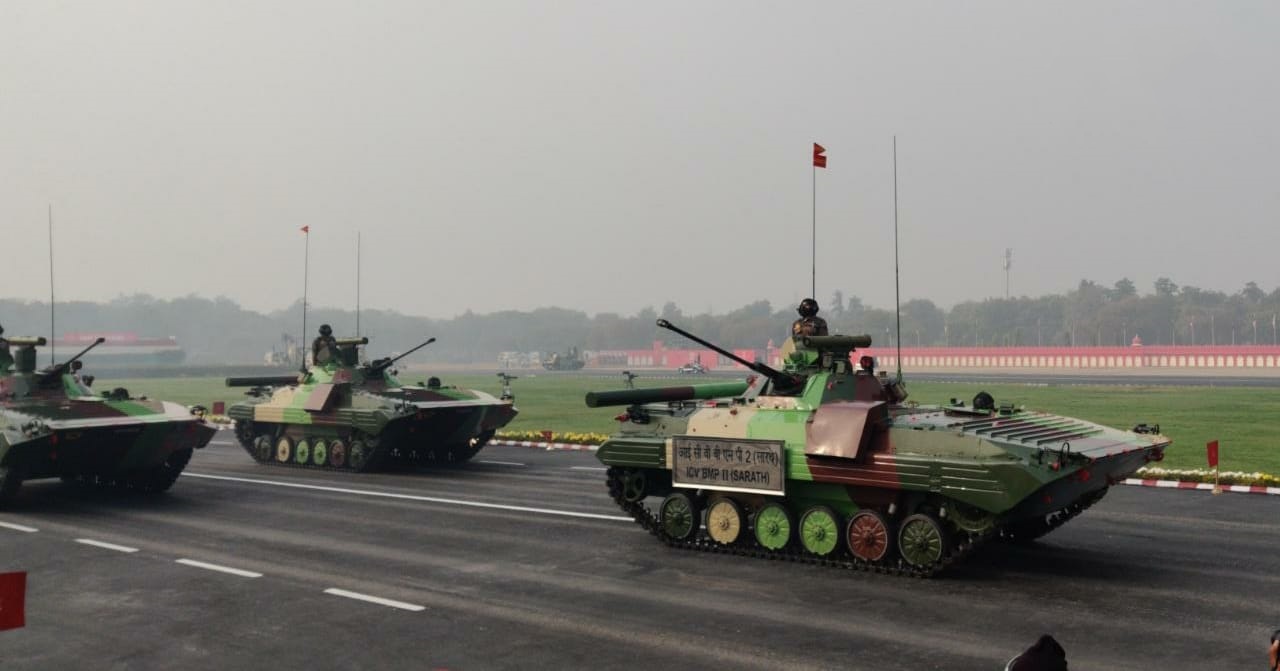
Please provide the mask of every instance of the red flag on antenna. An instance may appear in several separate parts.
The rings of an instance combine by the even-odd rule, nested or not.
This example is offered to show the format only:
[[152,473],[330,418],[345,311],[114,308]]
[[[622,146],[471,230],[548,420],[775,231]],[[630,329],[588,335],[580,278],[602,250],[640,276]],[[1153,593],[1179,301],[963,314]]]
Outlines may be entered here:
[[0,630],[20,628],[25,626],[25,606],[26,572],[0,573]]
[[813,145],[813,163],[814,167],[823,168],[827,168],[827,158],[824,154],[825,148],[815,142]]
[[1217,467],[1219,462],[1218,441],[1214,440],[1207,443],[1206,447],[1207,449],[1207,455],[1208,465],[1211,467]]
[[309,234],[309,225],[308,225],[301,227],[301,231]]

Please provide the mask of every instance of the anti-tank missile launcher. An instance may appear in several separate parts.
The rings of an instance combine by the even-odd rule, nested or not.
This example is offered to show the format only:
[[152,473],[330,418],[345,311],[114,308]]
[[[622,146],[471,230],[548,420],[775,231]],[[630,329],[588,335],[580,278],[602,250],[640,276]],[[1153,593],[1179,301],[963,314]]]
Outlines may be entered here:
[[660,320],[657,324],[729,356],[760,376],[714,400],[708,394],[597,392],[593,401],[632,402],[616,433],[601,445],[596,455],[608,468],[608,490],[620,507],[670,546],[789,558],[911,575],[933,575],[988,538],[1030,540],[1052,531],[1100,499],[1109,488],[1149,461],[1160,459],[1171,441],[1146,426],[1124,432],[1079,420],[986,402],[969,407],[908,405],[902,380],[875,375],[872,358],[850,359],[856,348],[870,346],[870,336],[815,336],[794,338],[780,370],[743,359]]

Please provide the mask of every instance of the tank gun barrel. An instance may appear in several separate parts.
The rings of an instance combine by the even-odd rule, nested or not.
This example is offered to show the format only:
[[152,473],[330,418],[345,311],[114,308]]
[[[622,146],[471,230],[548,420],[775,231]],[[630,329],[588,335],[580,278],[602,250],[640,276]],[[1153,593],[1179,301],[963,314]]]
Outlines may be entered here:
[[298,382],[298,376],[294,375],[283,375],[281,376],[264,376],[230,377],[226,378],[226,386],[231,387],[259,387],[292,385]]
[[[52,365],[44,370],[43,373],[53,374],[57,374],[66,369],[74,362],[78,360],[92,349],[106,341],[105,337],[98,337],[89,345],[72,357],[63,362]],[[45,339],[39,338],[43,341]]]
[[585,399],[586,405],[592,408],[625,405],[631,405],[655,402],[672,402],[689,400],[734,397],[743,395],[749,387],[748,382],[724,382],[710,384],[594,392],[587,392]]
[[691,334],[663,319],[658,319],[656,323],[660,328],[672,331],[708,348],[770,379],[776,387],[791,388],[799,384],[800,380],[789,374],[772,368],[762,363],[749,361],[705,340]]
[[371,368],[375,371],[380,371],[389,367],[396,362],[404,358],[422,348],[436,341],[436,337],[431,337],[409,350],[393,358],[380,359],[371,364]]
[[368,337],[354,337],[352,338],[340,338],[334,340],[338,346],[347,346],[364,345],[368,344]]

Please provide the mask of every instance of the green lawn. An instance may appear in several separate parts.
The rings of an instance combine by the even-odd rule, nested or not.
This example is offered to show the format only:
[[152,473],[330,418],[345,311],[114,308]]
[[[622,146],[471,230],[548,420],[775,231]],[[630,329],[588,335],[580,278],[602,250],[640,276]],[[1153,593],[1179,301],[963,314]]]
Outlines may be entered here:
[[[1161,466],[1172,468],[1205,467],[1205,442],[1220,440],[1222,469],[1280,474],[1280,393],[1270,389],[1211,387],[1042,386],[1021,384],[985,384],[980,387],[993,395],[998,403],[1007,402],[1126,429],[1143,422],[1158,424],[1175,442]],[[524,373],[513,384],[520,414],[507,429],[515,431],[612,432],[619,408],[588,409],[582,400],[586,391],[621,388],[621,378],[553,376]],[[105,390],[123,385],[135,394],[190,404],[212,405],[214,401],[236,402],[244,391],[225,387],[222,378],[99,379],[94,388]],[[907,379],[912,400],[924,404],[943,403],[953,396],[969,401],[980,388],[975,384],[912,383]],[[443,375],[445,383],[499,394],[500,384],[494,375]],[[677,379],[657,380],[641,378],[636,381],[638,386],[681,385]]]

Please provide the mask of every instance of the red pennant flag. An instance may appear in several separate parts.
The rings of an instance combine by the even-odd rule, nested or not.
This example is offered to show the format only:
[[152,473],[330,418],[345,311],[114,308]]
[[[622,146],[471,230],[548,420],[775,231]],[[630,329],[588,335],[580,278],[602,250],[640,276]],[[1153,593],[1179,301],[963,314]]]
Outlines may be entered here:
[[308,225],[301,227],[301,231],[309,234],[309,225]]
[[823,168],[827,168],[827,158],[824,154],[825,148],[815,142],[813,145],[813,163],[814,167]]
[[0,573],[0,630],[20,628],[25,626],[25,606],[26,572]]
[[1207,449],[1207,455],[1208,465],[1211,467],[1217,467],[1219,462],[1218,441],[1214,440],[1207,443],[1206,447]]

